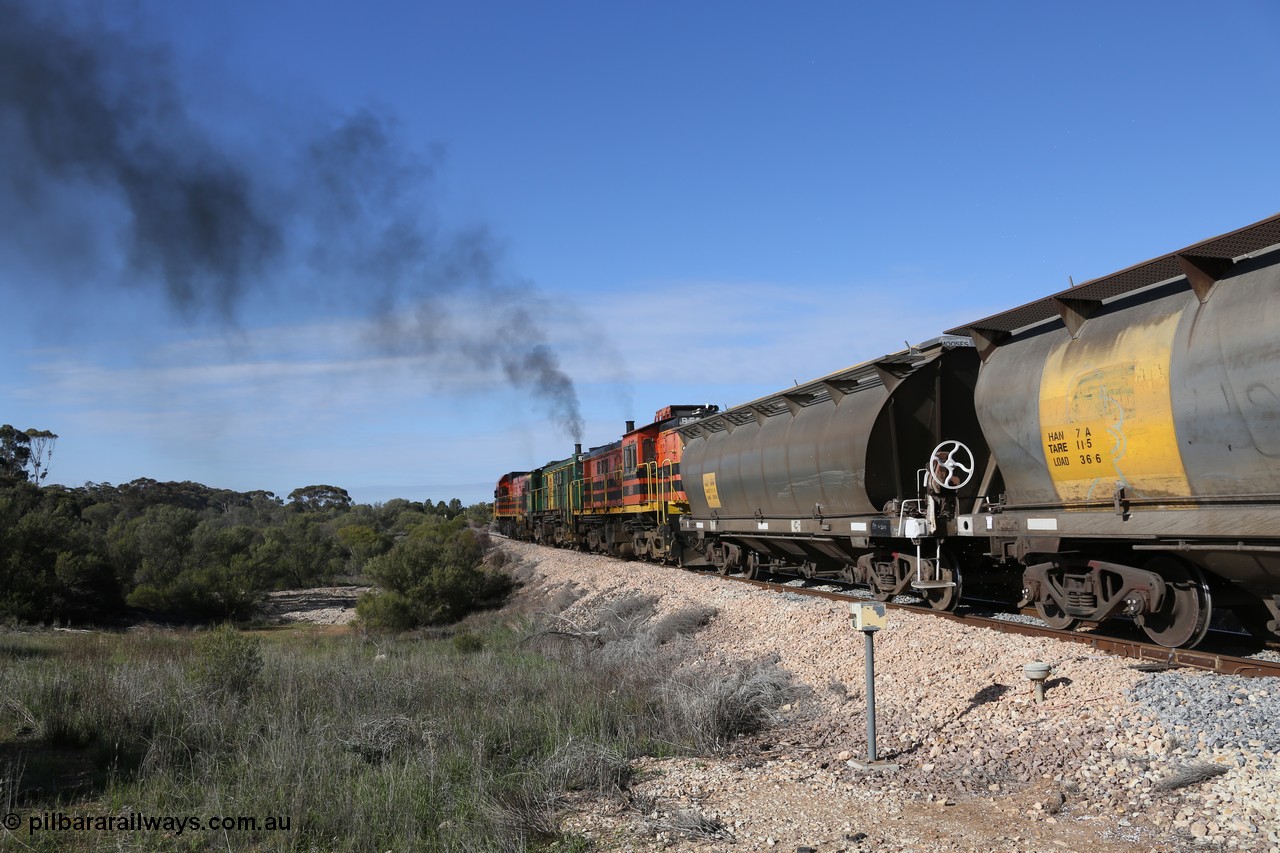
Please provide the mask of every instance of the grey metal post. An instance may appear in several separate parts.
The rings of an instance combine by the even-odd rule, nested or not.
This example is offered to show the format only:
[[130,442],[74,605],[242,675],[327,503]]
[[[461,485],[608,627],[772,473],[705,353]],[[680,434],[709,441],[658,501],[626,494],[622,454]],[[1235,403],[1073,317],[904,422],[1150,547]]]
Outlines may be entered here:
[[897,770],[899,765],[877,761],[875,707],[874,633],[887,625],[884,603],[865,603],[857,602],[850,605],[852,624],[854,629],[863,632],[865,648],[864,655],[866,677],[867,733],[868,760],[864,763],[852,758],[847,762],[849,766],[872,771]]
[[876,628],[864,628],[865,648],[866,693],[867,705],[867,723],[868,761],[873,763],[877,760],[875,710],[874,663],[874,647],[873,638]]

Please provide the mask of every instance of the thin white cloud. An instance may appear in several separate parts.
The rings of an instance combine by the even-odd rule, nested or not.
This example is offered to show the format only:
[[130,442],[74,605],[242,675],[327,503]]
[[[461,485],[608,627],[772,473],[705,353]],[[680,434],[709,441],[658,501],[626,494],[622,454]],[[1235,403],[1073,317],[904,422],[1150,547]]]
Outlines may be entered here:
[[[41,405],[40,423],[65,435],[53,476],[67,482],[132,479],[137,476],[190,479],[232,488],[268,488],[280,494],[314,481],[356,488],[369,482],[421,491],[422,485],[486,483],[508,470],[524,470],[566,455],[572,446],[534,401],[462,349],[481,339],[493,323],[481,306],[449,305],[450,325],[415,350],[393,351],[379,345],[374,321],[336,321],[257,328],[154,343],[122,354],[109,345],[28,350],[27,372],[10,378],[15,398]],[[936,296],[944,288],[906,283],[806,289],[772,283],[666,282],[596,292],[542,318],[547,340],[576,386],[586,422],[585,445],[617,440],[624,420],[645,421],[656,407],[672,403],[735,404],[901,348],[982,313]]]

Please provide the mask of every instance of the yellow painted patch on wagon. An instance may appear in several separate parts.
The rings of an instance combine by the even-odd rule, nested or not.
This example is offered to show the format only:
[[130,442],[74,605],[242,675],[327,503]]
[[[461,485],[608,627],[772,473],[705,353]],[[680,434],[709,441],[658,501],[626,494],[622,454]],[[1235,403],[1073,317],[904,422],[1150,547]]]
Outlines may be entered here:
[[1040,390],[1040,428],[1047,469],[1060,499],[1066,501],[1109,499],[1117,485],[1124,485],[1130,497],[1188,494],[1189,488],[1175,433],[1170,388],[1170,360],[1179,315],[1175,313],[1153,324],[1128,328],[1113,338],[1101,342],[1065,339],[1046,359]]
[[703,489],[709,508],[714,509],[718,509],[722,507],[718,496],[718,491],[714,472],[703,474],[702,479]]

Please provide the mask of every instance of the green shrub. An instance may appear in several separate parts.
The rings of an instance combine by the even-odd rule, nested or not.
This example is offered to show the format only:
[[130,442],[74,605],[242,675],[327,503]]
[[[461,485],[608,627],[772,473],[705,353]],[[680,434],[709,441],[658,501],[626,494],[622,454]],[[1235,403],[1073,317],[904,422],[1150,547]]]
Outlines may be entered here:
[[400,593],[392,591],[378,591],[363,593],[357,601],[356,612],[360,622],[370,627],[398,631],[408,630],[420,624],[415,608],[410,600]]
[[477,634],[469,632],[463,632],[452,637],[452,643],[455,650],[461,653],[473,653],[483,650],[485,646],[485,641],[483,637]]
[[357,612],[363,622],[370,627],[398,630],[454,622],[476,609],[501,603],[513,588],[514,581],[500,570],[484,570],[481,565],[484,554],[484,540],[459,517],[451,520],[429,519],[419,524],[389,551],[368,561],[366,573],[379,587],[377,591],[365,594],[357,604]]
[[196,638],[191,673],[194,682],[211,691],[234,695],[248,694],[257,686],[263,666],[262,643],[258,638],[240,632],[225,624]]

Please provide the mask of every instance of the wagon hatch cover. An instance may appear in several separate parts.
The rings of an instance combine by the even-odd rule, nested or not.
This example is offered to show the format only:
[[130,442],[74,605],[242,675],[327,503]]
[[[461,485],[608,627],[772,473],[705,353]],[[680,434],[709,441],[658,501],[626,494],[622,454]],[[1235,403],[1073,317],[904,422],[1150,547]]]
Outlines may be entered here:
[[766,419],[784,414],[795,415],[802,409],[813,405],[840,401],[845,396],[874,387],[886,386],[890,388],[922,365],[933,361],[945,350],[973,345],[966,336],[940,336],[902,351],[880,357],[726,410],[678,428],[678,432],[687,439],[725,431],[732,432],[736,427],[751,423],[762,425]]

